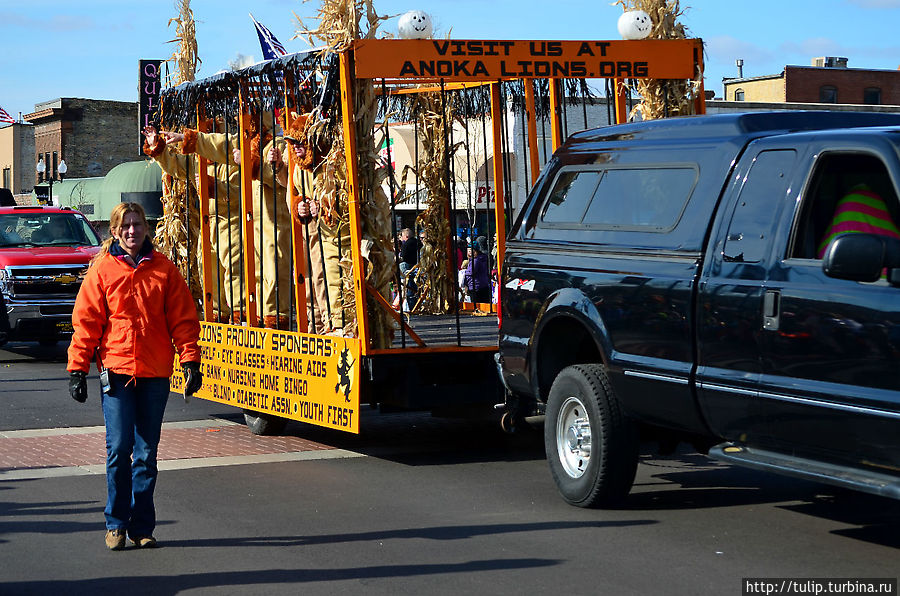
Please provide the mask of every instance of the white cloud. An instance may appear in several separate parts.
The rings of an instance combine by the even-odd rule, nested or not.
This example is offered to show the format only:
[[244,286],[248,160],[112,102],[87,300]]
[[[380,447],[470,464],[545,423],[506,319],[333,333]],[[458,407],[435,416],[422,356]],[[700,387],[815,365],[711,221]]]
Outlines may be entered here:
[[740,58],[744,61],[743,70],[743,76],[750,77],[776,74],[782,70],[784,65],[782,57],[768,49],[754,43],[742,40],[729,36],[717,36],[705,39],[707,75],[713,77],[709,80],[717,79],[721,76],[734,77],[738,76],[738,70],[735,61]]
[[706,39],[706,51],[710,61],[720,61],[733,63],[734,59],[741,58],[747,61],[769,62],[775,58],[775,54],[771,51],[754,43],[742,40],[729,36],[717,36]]
[[804,40],[779,44],[779,51],[789,63],[801,65],[810,65],[812,57],[829,56],[839,56],[849,58],[848,67],[857,68],[894,69],[900,59],[900,48],[896,45],[846,45],[829,38],[812,38]]
[[845,56],[849,53],[847,48],[835,40],[828,38],[821,38],[811,38],[794,42],[786,42],[779,45],[779,53],[802,56],[810,59],[815,56]]

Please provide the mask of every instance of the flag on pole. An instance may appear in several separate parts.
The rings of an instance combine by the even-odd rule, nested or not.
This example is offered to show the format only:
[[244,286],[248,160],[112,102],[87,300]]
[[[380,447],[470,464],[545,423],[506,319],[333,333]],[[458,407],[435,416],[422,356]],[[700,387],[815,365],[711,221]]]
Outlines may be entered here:
[[265,60],[270,60],[288,54],[283,46],[277,39],[271,31],[261,24],[250,14],[251,18],[254,22],[263,54]]
[[15,123],[15,119],[7,112],[0,106],[0,123]]

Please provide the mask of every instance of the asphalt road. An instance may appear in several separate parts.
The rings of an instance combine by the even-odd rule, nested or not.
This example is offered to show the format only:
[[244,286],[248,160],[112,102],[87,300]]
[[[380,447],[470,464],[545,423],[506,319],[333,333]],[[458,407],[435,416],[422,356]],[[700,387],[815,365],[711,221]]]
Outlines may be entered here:
[[[286,432],[360,454],[354,457],[162,471],[157,491],[159,549],[108,552],[102,544],[105,477],[93,475],[23,480],[0,478],[0,594],[467,594],[662,594],[713,595],[742,593],[742,577],[896,578],[900,567],[900,502],[837,490],[826,486],[727,466],[687,452],[667,457],[653,456],[647,444],[633,492],[625,506],[614,510],[585,510],[567,506],[558,496],[548,473],[539,435],[504,436],[492,422],[446,421],[419,414],[382,416],[370,411],[361,422],[362,435],[352,436],[292,423]],[[0,400],[5,408],[0,430],[103,424],[94,386],[86,406],[67,398],[61,348],[44,350],[22,344],[0,352]],[[166,420],[216,417],[239,418],[233,409],[197,399],[186,405],[172,398]]]

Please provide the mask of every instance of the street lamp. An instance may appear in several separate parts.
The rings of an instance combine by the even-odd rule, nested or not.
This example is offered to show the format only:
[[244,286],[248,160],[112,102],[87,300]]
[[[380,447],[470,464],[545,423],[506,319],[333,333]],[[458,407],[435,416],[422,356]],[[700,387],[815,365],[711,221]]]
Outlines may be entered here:
[[[36,168],[39,176],[39,182],[43,182],[45,173],[48,184],[48,204],[53,204],[52,185],[54,181],[54,177],[51,172],[49,172],[43,158],[39,158]],[[59,180],[62,181],[67,171],[67,166],[64,160],[60,160],[57,170],[59,176]]]

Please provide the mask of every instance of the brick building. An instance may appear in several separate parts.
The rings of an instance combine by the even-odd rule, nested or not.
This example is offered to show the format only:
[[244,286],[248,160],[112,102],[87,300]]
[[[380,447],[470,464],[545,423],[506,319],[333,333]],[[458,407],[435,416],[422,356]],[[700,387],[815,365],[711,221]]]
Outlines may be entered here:
[[35,180],[35,161],[34,128],[31,124],[16,123],[0,128],[0,175],[0,187],[9,189],[14,195],[21,195],[32,191]]
[[58,163],[64,159],[68,169],[67,176],[80,177],[90,177],[103,176],[117,165],[138,158],[138,103],[127,102],[73,98],[61,98],[35,105],[35,111],[24,116],[25,120],[34,124],[34,150],[31,168],[33,180],[38,178],[34,167],[39,158],[43,158],[49,175],[58,178]]
[[827,57],[813,59],[813,66],[786,66],[780,74],[723,79],[725,101],[823,103],[873,105],[900,105],[900,70],[848,68],[846,58]]

